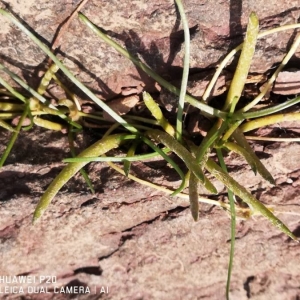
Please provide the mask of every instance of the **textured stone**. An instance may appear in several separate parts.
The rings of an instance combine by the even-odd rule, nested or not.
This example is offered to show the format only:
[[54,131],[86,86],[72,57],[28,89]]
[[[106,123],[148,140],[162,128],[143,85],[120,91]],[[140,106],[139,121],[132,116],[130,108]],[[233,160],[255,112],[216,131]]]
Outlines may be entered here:
[[[96,194],[91,195],[79,174],[70,181],[55,198],[43,217],[34,227],[31,223],[32,215],[36,204],[48,185],[62,167],[61,159],[68,156],[67,138],[59,132],[53,133],[41,129],[21,134],[6,164],[0,171],[0,226],[1,250],[0,274],[11,275],[56,276],[57,284],[47,286],[86,285],[100,292],[102,286],[109,286],[109,293],[101,295],[103,299],[193,299],[198,296],[207,299],[224,299],[229,250],[230,220],[226,212],[206,204],[201,204],[201,215],[198,224],[192,220],[187,200],[169,197],[152,189],[133,182],[111,170],[104,163],[93,163],[88,168],[90,177],[95,186]],[[299,292],[299,247],[276,229],[264,218],[256,216],[249,220],[239,220],[237,224],[237,239],[231,290],[232,299],[268,299],[294,299]],[[299,175],[299,144],[280,145],[276,143],[266,147],[262,161],[272,173],[278,185],[273,187],[251,171],[244,160],[233,154],[226,157],[226,162],[233,177],[265,203],[271,206],[283,221],[297,234],[299,225],[298,196],[300,192]],[[167,166],[154,169],[151,164],[134,164],[133,170],[139,177],[168,186],[178,186],[178,179]],[[71,295],[54,294],[50,292],[47,299],[69,299]],[[82,147],[91,141],[85,137],[78,140]],[[7,139],[7,133],[2,132],[0,137],[2,146]],[[78,299],[95,299],[97,295],[91,294]],[[225,192],[224,187],[215,181],[221,194]],[[40,293],[30,299],[44,299]],[[5,299],[12,299],[16,296],[9,296]],[[258,152],[259,157],[264,152]]]
[[[102,294],[101,299],[200,299],[215,300],[224,299],[229,254],[230,220],[226,212],[210,205],[201,204],[201,215],[198,224],[192,221],[187,200],[169,197],[162,193],[135,183],[111,170],[103,163],[90,164],[87,169],[96,189],[96,195],[90,194],[80,175],[76,175],[55,198],[40,222],[33,226],[31,222],[34,209],[44,191],[63,166],[60,160],[69,156],[67,138],[62,133],[36,129],[29,132],[22,132],[6,164],[0,171],[0,275],[13,275],[56,276],[58,286],[87,285],[97,290],[97,295],[79,295],[76,299],[98,299],[102,286],[109,286],[109,294]],[[179,79],[181,71],[183,54],[182,49],[183,36],[173,1],[94,1],[90,0],[82,11],[111,36],[140,57],[167,79]],[[281,233],[262,217],[254,216],[251,220],[238,220],[235,257],[231,288],[231,299],[247,300],[284,299],[299,299],[300,247]],[[264,29],[295,22],[299,17],[299,1],[278,1],[246,0],[239,6],[236,1],[190,1],[184,1],[193,37],[191,66],[194,73],[216,66],[228,51],[238,44],[244,31],[249,13],[253,10],[257,11]],[[68,67],[103,99],[108,99],[131,89],[157,91],[155,83],[112,49],[101,42],[78,20],[74,20],[66,33],[60,52]],[[272,206],[277,215],[299,236],[300,144],[260,143],[253,144],[259,156],[275,178],[277,186],[273,187],[252,173],[246,162],[231,152],[226,158],[231,174],[265,204]],[[46,56],[14,27],[10,27],[1,16],[1,60],[35,86],[36,76]],[[12,2],[12,9],[49,44],[58,26],[70,15],[79,1],[26,1]],[[252,70],[263,74],[283,57],[290,39],[289,34],[281,33],[264,39],[259,44]],[[179,178],[167,165],[156,167],[152,163],[134,164],[133,170],[138,176],[161,185],[172,187],[178,186]],[[73,295],[62,295],[51,293],[25,296],[31,299],[71,299]],[[76,142],[81,150],[95,139],[84,134]],[[0,153],[3,153],[9,134],[1,130],[0,135]],[[215,182],[221,196],[213,198],[222,199],[226,192],[222,184]],[[300,129],[296,122],[286,129],[297,133]],[[4,299],[17,299],[18,295],[7,295]]]
[[[89,1],[82,10],[95,24],[108,31],[109,35],[134,54],[138,56],[152,68],[167,79],[173,79],[180,78],[183,58],[183,33],[173,1],[168,0],[158,1],[113,1]],[[299,17],[299,0],[278,1],[248,0],[242,3],[230,1],[197,1],[187,0],[184,4],[192,34],[191,47],[191,68],[194,73],[211,68],[215,68],[229,51],[240,43],[247,24],[247,20],[251,11],[255,11],[260,19],[260,30],[267,30],[283,24],[295,23]],[[80,21],[75,18],[63,37],[60,52],[65,63],[77,77],[95,91],[102,99],[109,99],[128,87],[140,89],[141,84],[149,92],[158,90],[153,81],[141,71],[136,69],[130,61],[122,57],[113,49],[105,44]],[[45,56],[24,34],[14,27],[9,26],[5,18],[1,15],[2,25],[0,36],[2,61],[28,80],[35,82],[37,67],[44,62]],[[10,4],[12,11],[20,16],[45,42],[50,43],[58,27],[70,14],[75,8],[79,1],[69,1],[65,3],[58,1],[25,1],[25,5],[16,1]],[[292,31],[288,31],[266,36],[259,41],[256,54],[250,71],[257,73],[265,73],[275,64],[281,61],[291,42]],[[234,63],[228,68],[233,70]],[[298,51],[295,58],[299,56]]]
[[282,72],[278,75],[277,79],[276,79],[274,87],[272,91],[276,94],[287,95],[292,95],[299,94],[300,92],[300,71],[296,69],[292,70],[290,70]]

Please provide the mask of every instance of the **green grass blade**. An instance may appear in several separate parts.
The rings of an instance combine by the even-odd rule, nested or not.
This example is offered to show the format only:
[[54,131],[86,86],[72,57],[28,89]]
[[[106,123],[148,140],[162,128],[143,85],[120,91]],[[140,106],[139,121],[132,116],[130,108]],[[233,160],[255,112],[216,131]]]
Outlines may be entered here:
[[[231,225],[231,240],[230,253],[228,270],[226,288],[226,299],[229,300],[229,296],[231,277],[233,267],[234,251],[235,247],[236,229],[236,216],[235,205],[234,194],[229,188],[227,191],[228,193],[228,197],[230,204]],[[226,165],[222,154],[221,149],[217,149],[217,153],[220,165],[224,172],[228,173]]]
[[183,73],[181,82],[181,86],[178,105],[177,112],[176,133],[176,137],[178,141],[182,142],[182,121],[185,98],[187,87],[189,71],[190,49],[190,35],[188,23],[181,0],[175,0],[176,3],[180,14],[183,26],[184,34],[184,42],[185,50],[183,68]]
[[259,118],[249,121],[243,124],[239,127],[242,132],[246,132],[265,126],[275,124],[286,121],[300,121],[300,114],[299,112],[297,113],[288,113],[276,114],[271,116]]
[[252,12],[250,15],[248,24],[247,29],[245,40],[243,44],[242,51],[235,72],[234,76],[231,83],[223,110],[225,111],[229,110],[233,100],[236,96],[238,100],[242,93],[245,84],[255,50],[256,42],[259,29],[259,22],[258,18],[256,14]]
[[[126,156],[127,158],[135,155],[135,152],[137,147],[139,143],[139,141],[134,141],[130,147],[128,151]],[[128,178],[128,175],[130,171],[131,166],[131,162],[127,159],[126,158],[123,162],[123,168],[126,175]]]
[[284,223],[275,216],[272,212],[253,196],[242,186],[237,182],[230,176],[219,166],[211,159],[208,159],[205,166],[209,172],[224,184],[228,188],[233,191],[234,194],[238,196],[251,207],[254,211],[259,213],[265,217],[276,227],[284,233],[293,239],[297,241],[297,237],[292,233]]
[[188,150],[183,146],[175,139],[168,134],[162,131],[158,130],[151,130],[146,132],[146,136],[147,135],[157,141],[164,144],[165,145],[183,160],[191,172],[193,172],[198,179],[202,182],[204,182],[204,175],[199,165],[196,161],[196,160]]
[[[204,182],[199,181],[198,184],[200,183],[202,185],[211,193],[213,194],[217,194],[218,192],[214,185],[211,182],[204,174]],[[196,154],[198,150],[198,148],[192,141],[186,140],[185,142],[187,143],[188,147],[193,155],[194,156],[196,157]],[[199,163],[200,167],[203,168],[206,162],[208,155],[207,157],[207,152],[205,156],[205,157],[202,158],[201,163]],[[190,174],[191,172],[189,171],[186,176],[186,178],[190,179]]]
[[194,221],[198,221],[199,217],[199,205],[198,196],[199,198],[198,191],[198,184],[199,180],[198,179],[193,172],[190,173],[189,184],[189,194],[190,208],[192,216],[194,220]]
[[257,170],[256,164],[253,158],[248,152],[247,150],[237,144],[230,142],[225,142],[223,145],[228,149],[235,152],[241,156],[245,158],[245,159],[248,163],[255,174],[256,174]]
[[255,153],[252,149],[248,143],[248,142],[238,127],[233,134],[233,137],[239,145],[240,146],[245,149],[252,158],[252,159],[256,166],[256,169],[261,176],[266,180],[270,182],[271,184],[275,185],[275,181],[271,174],[265,167],[258,158]]
[[[87,162],[77,162],[73,163],[69,163],[56,177],[49,186],[46,191],[41,198],[35,210],[33,218],[33,222],[36,222],[41,216],[47,208],[52,200],[65,183],[69,181],[77,172],[87,164]],[[110,150],[116,148],[126,139],[132,139],[136,138],[136,135],[120,134],[116,134],[104,138],[98,141],[86,149],[77,156],[79,157],[83,157],[98,156],[104,154]]]
[[[127,161],[131,162],[138,161],[144,161],[161,155],[156,152],[145,154],[140,155],[136,155],[120,157],[115,157],[111,156],[111,157],[106,156],[94,157],[76,157],[63,159],[63,162],[69,163],[72,162],[88,162],[86,163],[93,162],[122,162]],[[169,148],[165,148],[163,149],[159,149],[165,153],[171,152]]]
[[145,92],[143,92],[143,98],[144,102],[148,109],[151,113],[153,117],[157,120],[158,124],[159,125],[170,135],[174,137],[175,135],[175,131],[173,127],[167,120],[163,115],[163,114],[159,106],[153,99],[149,93]]
[[256,118],[266,116],[275,113],[292,106],[299,103],[300,101],[300,96],[286,101],[285,102],[275,106],[260,110],[256,111],[249,112],[245,113],[241,113],[237,112],[232,116],[233,119],[240,120]]
[[228,197],[230,202],[231,222],[231,239],[230,254],[229,261],[227,278],[226,289],[226,296],[227,300],[229,300],[229,296],[230,288],[231,277],[233,266],[234,255],[235,243],[236,226],[236,222],[235,201],[235,197],[233,192],[229,189],[228,190]]

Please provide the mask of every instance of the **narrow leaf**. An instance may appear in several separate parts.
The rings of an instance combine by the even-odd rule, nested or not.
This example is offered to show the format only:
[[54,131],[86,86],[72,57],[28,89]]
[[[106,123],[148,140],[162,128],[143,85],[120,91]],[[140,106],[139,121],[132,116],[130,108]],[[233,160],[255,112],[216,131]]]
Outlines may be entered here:
[[206,167],[208,171],[225,185],[231,190],[232,190],[234,194],[238,196],[252,208],[256,212],[258,212],[267,218],[273,225],[293,239],[297,241],[297,237],[293,234],[283,222],[275,216],[272,212],[253,196],[242,186],[231,177],[227,173],[223,171],[221,167],[216,164],[212,159],[208,159],[205,167]]
[[162,143],[167,146],[170,150],[177,154],[186,164],[187,166],[195,175],[201,182],[204,182],[204,175],[199,165],[196,161],[196,160],[189,151],[176,140],[168,134],[162,131],[158,130],[151,130],[146,132],[146,136],[147,135],[157,141]]
[[258,172],[264,179],[268,181],[272,184],[275,185],[275,181],[271,174],[265,167],[261,162],[252,149],[248,143],[248,142],[238,127],[233,134],[233,136],[236,141],[241,147],[245,149],[252,158],[252,159],[256,166],[256,168]]
[[[73,163],[69,163],[52,182],[43,195],[38,204],[35,210],[33,218],[33,222],[37,221],[47,208],[52,200],[63,186],[67,182],[82,168],[88,163],[86,162],[77,162]],[[122,141],[127,138],[133,138],[137,136],[129,136],[126,134],[116,134],[104,138],[98,141],[86,149],[77,156],[80,157],[87,157],[98,156],[104,154],[108,151],[119,146]]]

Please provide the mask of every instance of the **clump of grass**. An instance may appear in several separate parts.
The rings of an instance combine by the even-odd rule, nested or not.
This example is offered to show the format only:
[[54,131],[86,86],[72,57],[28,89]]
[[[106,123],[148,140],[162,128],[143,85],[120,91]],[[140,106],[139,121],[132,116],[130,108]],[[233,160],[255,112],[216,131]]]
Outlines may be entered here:
[[[211,203],[230,211],[231,221],[231,247],[226,294],[228,299],[234,251],[236,213],[250,217],[254,212],[264,216],[276,227],[295,241],[296,237],[283,222],[276,217],[274,213],[237,182],[228,174],[222,151],[235,151],[247,161],[256,175],[257,171],[263,178],[274,184],[274,180],[272,176],[255,154],[243,133],[253,129],[287,120],[300,120],[299,113],[276,113],[300,102],[300,96],[279,105],[249,112],[262,98],[295,51],[300,42],[299,36],[259,96],[236,112],[236,106],[241,97],[254,53],[257,38],[292,27],[287,25],[260,34],[258,19],[255,13],[251,13],[244,43],[236,48],[222,61],[200,102],[186,93],[189,65],[189,30],[181,0],[176,0],[183,23],[185,38],[185,55],[181,89],[177,88],[165,80],[106,35],[84,15],[79,12],[79,18],[98,36],[105,42],[113,47],[168,90],[179,96],[177,120],[175,129],[164,116],[159,106],[147,92],[143,92],[143,99],[153,118],[140,118],[132,116],[121,117],[80,82],[76,78],[53,53],[13,16],[0,8],[0,13],[8,18],[34,41],[51,59],[54,63],[45,74],[39,87],[35,90],[1,63],[0,70],[5,72],[32,96],[27,97],[18,92],[0,77],[0,84],[6,89],[2,91],[7,99],[5,103],[0,101],[0,126],[12,132],[12,136],[0,160],[0,167],[4,164],[20,131],[30,129],[35,125],[44,127],[51,130],[67,129],[72,157],[63,161],[68,163],[47,189],[37,205],[33,218],[34,223],[38,220],[64,184],[80,170],[92,192],[93,190],[91,183],[83,168],[88,163],[94,161],[106,161],[112,168],[131,179],[174,196],[189,198],[192,217],[196,222],[199,218],[199,202]],[[130,174],[131,162],[142,161],[158,155],[162,156],[177,172],[182,180],[178,189],[170,190],[138,178]],[[183,133],[182,124],[183,107],[185,102],[200,109],[200,112],[216,121],[198,147],[191,139]],[[242,50],[237,67],[222,110],[216,109],[207,104],[207,99],[219,75],[230,59],[238,50]],[[73,132],[82,129],[82,118],[96,120],[108,128],[101,139],[76,156],[73,144]],[[112,125],[107,122],[101,114],[83,113],[75,96],[63,86],[55,74],[59,69],[80,89],[104,111],[112,117],[116,123]],[[229,203],[224,203],[201,197],[198,191],[199,185],[203,185],[210,193],[216,194],[217,190],[207,176],[206,171],[227,186]],[[43,96],[49,83],[53,78],[66,92],[70,99],[61,99],[59,108],[50,104],[47,98]],[[126,143],[130,145],[126,155],[117,157],[106,156],[107,152]],[[173,152],[182,159],[188,170],[186,175],[168,155]],[[146,143],[153,152],[141,155],[135,155],[137,146],[142,143]],[[13,127],[5,121],[20,116],[17,127]],[[236,195],[248,205],[248,209],[240,207],[235,200]],[[214,150],[217,154],[219,163],[208,157]],[[30,119],[30,125],[22,128],[24,118]],[[49,116],[59,117],[61,122],[53,121]],[[123,162],[123,169],[114,164],[114,162]],[[111,134],[121,127],[125,128],[125,132],[120,130],[116,133]],[[188,184],[189,193],[185,195],[184,190]],[[292,28],[300,27],[296,23]],[[157,146],[163,144],[163,148]]]

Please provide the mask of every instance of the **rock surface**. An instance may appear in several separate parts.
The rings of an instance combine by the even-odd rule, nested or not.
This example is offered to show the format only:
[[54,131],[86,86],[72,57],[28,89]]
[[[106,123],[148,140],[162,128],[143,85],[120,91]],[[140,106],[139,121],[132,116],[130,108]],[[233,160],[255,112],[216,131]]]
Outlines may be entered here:
[[[79,174],[68,183],[54,200],[40,222],[33,226],[31,222],[34,209],[45,189],[62,168],[61,160],[69,156],[66,135],[39,129],[21,135],[4,167],[0,171],[0,275],[56,276],[57,284],[44,284],[49,288],[50,294],[26,294],[23,299],[70,299],[75,295],[54,293],[53,286],[89,286],[92,294],[78,295],[77,299],[104,299],[150,299],[224,299],[229,250],[230,220],[226,212],[207,204],[201,206],[202,213],[198,223],[192,221],[187,200],[171,197],[125,178],[101,163],[89,165],[88,170],[96,190],[95,196],[89,193]],[[247,300],[284,299],[294,300],[300,298],[300,246],[274,228],[262,217],[256,216],[246,221],[240,220],[237,226],[236,250],[231,288],[231,299]],[[114,38],[140,57],[166,78],[180,77],[182,62],[182,33],[173,1],[114,1],[89,1],[82,11]],[[299,17],[299,1],[243,1],[243,6],[233,5],[234,1],[189,1],[184,2],[193,35],[191,67],[196,71],[215,67],[226,53],[240,42],[250,11],[256,10],[261,20],[261,29],[267,29],[282,24],[295,23]],[[104,99],[109,99],[129,88],[139,89],[144,84],[147,91],[156,91],[156,84],[129,62],[99,40],[78,20],[74,20],[66,33],[60,51],[66,63],[79,79],[93,89]],[[231,174],[265,204],[272,205],[280,218],[299,236],[300,143],[255,143],[253,147],[276,180],[276,187],[270,186],[258,176],[254,176],[246,163],[235,155],[229,154],[227,161]],[[30,82],[36,83],[34,78],[46,56],[14,27],[10,27],[1,17],[1,60]],[[74,9],[79,1],[27,1],[13,2],[11,8],[46,41],[51,41],[58,26]],[[264,73],[284,56],[290,36],[282,32],[260,41],[252,72]],[[179,181],[167,166],[156,168],[151,165],[138,163],[133,170],[139,177],[167,186],[177,186]],[[281,124],[290,133],[299,134],[299,125],[295,123]],[[2,153],[9,134],[0,130],[0,153]],[[89,144],[93,138],[83,135],[78,142],[79,149]],[[19,294],[2,295],[3,299],[21,299]],[[222,198],[226,193],[219,182],[217,186]],[[279,131],[285,135],[284,129],[271,128],[270,132]]]
[[299,94],[300,90],[300,71],[297,70],[299,69],[292,69],[280,73],[275,82],[273,93],[277,94],[286,95],[290,95]]
[[[66,137],[61,134],[42,130],[36,130],[28,134],[22,134],[7,162],[0,172],[0,188],[1,194],[0,225],[1,251],[0,274],[4,275],[55,276],[57,282],[53,284],[44,284],[51,292],[44,298],[44,294],[26,295],[31,299],[68,299],[73,295],[52,294],[51,288],[82,285],[91,287],[91,294],[81,295],[81,299],[98,299],[102,287],[109,288],[109,294],[102,293],[101,299],[217,299],[224,299],[229,250],[230,221],[226,212],[207,204],[201,204],[202,213],[199,222],[195,223],[191,217],[187,200],[179,198],[173,198],[124,178],[101,163],[90,164],[88,171],[96,189],[95,196],[89,193],[79,174],[63,188],[39,222],[34,227],[31,223],[34,208],[45,189],[62,167],[61,159],[68,156]],[[239,220],[237,226],[237,239],[231,290],[232,299],[295,299],[299,293],[300,267],[299,261],[300,247],[272,226],[263,217],[255,217],[246,221]],[[264,147],[257,145],[256,150],[264,155],[263,163],[271,170],[277,184],[274,188],[254,175],[243,160],[231,153],[227,158],[227,162],[232,175],[262,201],[274,208],[279,217],[298,235],[299,234],[300,144],[289,144],[281,145],[272,143]],[[166,186],[178,185],[178,178],[172,178],[169,168],[156,169],[140,163],[133,170],[141,177]],[[19,299],[19,295],[6,295],[5,299]],[[8,134],[1,132],[1,142],[2,146]],[[221,194],[225,192],[221,184],[216,184]],[[82,139],[80,145],[90,142]]]
[[[168,80],[180,78],[181,74],[183,57],[183,32],[180,24],[180,20],[175,8],[174,1],[167,0],[159,1],[114,1],[89,1],[81,11],[97,25],[107,31],[108,35],[134,54],[138,56],[152,68]],[[228,52],[242,41],[250,12],[255,10],[260,20],[260,29],[264,31],[281,25],[296,23],[300,15],[299,0],[272,1],[254,0],[243,0],[243,5],[239,2],[218,0],[213,2],[187,0],[184,4],[192,36],[191,45],[191,72],[195,73],[216,67]],[[78,19],[74,19],[62,39],[62,44],[59,51],[65,63],[76,76],[98,94],[103,99],[110,99],[129,87],[140,90],[141,84],[148,92],[157,90],[155,83],[141,71],[135,68],[132,63],[103,42]],[[29,81],[35,81],[37,73],[45,59],[45,55],[22,33],[16,28],[9,25],[5,18],[1,16],[2,27],[0,35],[2,61]],[[76,7],[79,1],[67,1],[66,4],[59,1],[27,1],[10,3],[13,12],[22,18],[46,43],[50,44],[58,27],[71,13]],[[259,40],[251,71],[257,74],[265,73],[283,59],[295,36],[291,30],[266,36]],[[293,67],[297,67],[299,58],[300,50],[293,57]],[[229,66],[229,70],[234,70],[234,63]]]

